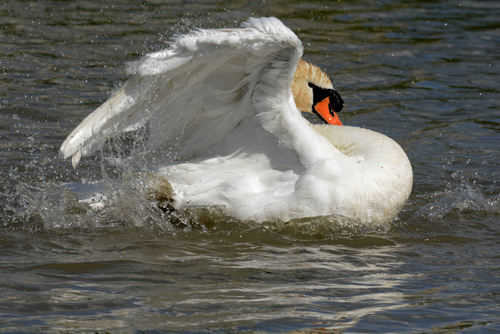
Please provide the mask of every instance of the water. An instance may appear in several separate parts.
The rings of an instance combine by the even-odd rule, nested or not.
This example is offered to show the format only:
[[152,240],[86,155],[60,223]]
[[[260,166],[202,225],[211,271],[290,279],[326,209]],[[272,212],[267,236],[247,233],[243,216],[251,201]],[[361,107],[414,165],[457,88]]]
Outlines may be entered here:
[[[294,3],[271,0],[250,2],[105,2],[77,1],[8,2],[0,4],[0,180],[0,330],[4,332],[320,332],[496,332],[500,330],[500,255],[500,198],[499,171],[500,117],[499,98],[500,80],[500,4],[495,1],[434,1],[430,2],[360,1],[302,1]],[[413,164],[414,190],[402,213],[388,228],[363,226],[333,216],[264,225],[236,222],[219,209],[191,211],[179,216],[168,216],[147,198],[147,191],[115,176],[120,173],[106,166],[103,186],[109,193],[108,205],[95,214],[69,190],[74,183],[103,181],[100,154],[84,159],[76,170],[58,156],[58,148],[72,129],[126,79],[125,62],[137,59],[145,53],[164,48],[169,37],[196,27],[233,27],[252,16],[277,16],[296,32],[306,48],[304,58],[327,70],[347,104],[340,116],[344,124],[360,126],[387,134],[401,144]]]

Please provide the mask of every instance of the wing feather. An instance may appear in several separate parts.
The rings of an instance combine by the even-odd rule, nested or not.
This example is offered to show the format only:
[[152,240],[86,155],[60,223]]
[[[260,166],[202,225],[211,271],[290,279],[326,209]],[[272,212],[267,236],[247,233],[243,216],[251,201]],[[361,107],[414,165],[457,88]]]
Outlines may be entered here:
[[221,140],[234,129],[244,117],[267,112],[272,112],[261,118],[270,128],[279,118],[279,105],[290,104],[291,94],[290,87],[294,72],[302,53],[302,45],[296,35],[276,18],[251,18],[239,29],[197,30],[182,36],[176,36],[167,49],[147,55],[139,61],[130,63],[127,70],[133,76],[102,105],[84,119],[80,125],[71,133],[60,148],[64,158],[72,157],[72,162],[75,167],[81,158],[96,151],[103,140],[129,130],[148,124],[149,128],[147,148],[153,150],[174,144],[179,149],[169,158],[176,159],[199,152]]

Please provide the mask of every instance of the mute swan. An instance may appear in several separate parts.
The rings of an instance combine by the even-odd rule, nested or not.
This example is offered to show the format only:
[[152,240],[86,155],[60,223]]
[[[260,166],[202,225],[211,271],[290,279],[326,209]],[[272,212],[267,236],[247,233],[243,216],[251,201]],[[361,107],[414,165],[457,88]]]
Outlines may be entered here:
[[[394,219],[410,195],[413,177],[410,162],[401,147],[391,139],[379,133],[355,127],[342,126],[336,114],[344,103],[326,75],[313,66],[300,60],[303,50],[301,40],[277,18],[251,18],[238,29],[197,30],[174,38],[168,49],[150,54],[128,65],[128,72],[133,76],[101,106],[88,116],[68,137],[60,149],[65,159],[72,157],[73,166],[77,165],[81,157],[96,151],[103,140],[123,132],[147,126],[149,135],[145,145],[150,168],[169,182],[173,190],[172,206],[180,210],[193,206],[224,206],[228,213],[242,220],[269,221],[278,219],[285,221],[296,218],[335,214],[357,219],[364,223],[385,223]],[[299,110],[319,113],[327,123],[336,124],[312,125],[303,118]]]

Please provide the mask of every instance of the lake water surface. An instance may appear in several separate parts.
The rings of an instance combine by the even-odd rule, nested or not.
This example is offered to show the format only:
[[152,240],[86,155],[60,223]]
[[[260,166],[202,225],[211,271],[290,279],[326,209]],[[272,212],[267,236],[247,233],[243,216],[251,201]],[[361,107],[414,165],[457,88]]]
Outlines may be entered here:
[[[168,1],[7,1],[0,6],[0,332],[176,332],[180,333],[245,332],[404,332],[471,333],[500,331],[500,7],[499,1],[263,1]],[[414,170],[414,191],[399,217],[387,227],[365,226],[327,217],[261,225],[236,221],[219,212],[191,211],[179,216],[166,215],[114,169],[103,164],[100,153],[86,159],[75,169],[57,153],[68,133],[126,79],[125,63],[164,47],[171,36],[196,28],[235,27],[251,16],[277,16],[299,36],[305,47],[304,58],[324,68],[347,103],[340,116],[344,124],[369,128],[394,138],[406,150]],[[110,198],[103,210],[96,213],[78,202],[70,184],[103,181]]]

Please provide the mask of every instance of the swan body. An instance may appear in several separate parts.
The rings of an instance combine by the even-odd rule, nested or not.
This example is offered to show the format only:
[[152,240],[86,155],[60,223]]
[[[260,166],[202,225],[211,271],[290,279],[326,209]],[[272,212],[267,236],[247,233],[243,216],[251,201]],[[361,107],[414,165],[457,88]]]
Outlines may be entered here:
[[[251,18],[238,29],[198,30],[175,38],[168,49],[147,55],[142,59],[129,65],[128,71],[133,75],[113,96],[84,120],[68,137],[61,147],[62,154],[76,166],[81,158],[97,150],[104,139],[145,126],[149,129],[146,150],[140,159],[146,159],[154,172],[168,180],[173,189],[172,206],[180,210],[193,206],[224,206],[227,212],[242,220],[269,221],[335,214],[357,219],[364,223],[385,223],[394,219],[410,195],[412,184],[412,169],[407,156],[398,144],[384,135],[361,128],[331,125],[312,125],[302,117],[300,111],[317,112],[329,123],[340,124],[335,112],[342,108],[342,99],[334,90],[329,79],[315,67],[300,60],[304,48],[297,36],[276,18]],[[326,116],[320,112],[318,95],[325,93],[321,99],[330,111]]]

